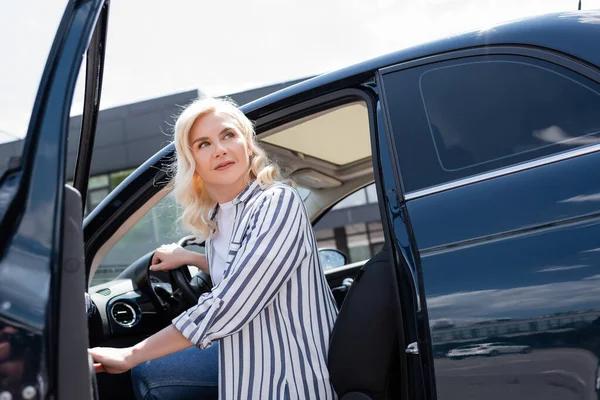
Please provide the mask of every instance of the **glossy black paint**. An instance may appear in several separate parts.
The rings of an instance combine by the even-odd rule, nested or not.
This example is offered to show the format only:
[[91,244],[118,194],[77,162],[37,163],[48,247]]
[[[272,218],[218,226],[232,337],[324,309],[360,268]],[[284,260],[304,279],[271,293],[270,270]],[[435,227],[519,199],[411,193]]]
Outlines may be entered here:
[[0,340],[10,343],[10,356],[2,364],[17,366],[11,369],[0,392],[6,391],[14,398],[20,398],[24,389],[42,398],[55,394],[57,366],[56,351],[57,335],[56,326],[58,319],[54,312],[58,307],[59,290],[55,277],[60,261],[64,172],[69,112],[77,75],[83,55],[87,47],[102,1],[83,0],[69,3],[60,25],[44,71],[34,106],[22,157],[20,181],[9,199],[3,203],[10,212],[4,214],[1,222],[3,237],[0,265]]
[[[433,340],[439,398],[456,399],[472,396],[498,398],[510,395],[515,398],[596,398],[596,374],[600,352],[600,214],[598,168],[600,164],[600,153],[594,153],[436,194],[407,202],[420,250]],[[463,344],[508,341],[532,348],[531,354],[503,356],[493,360],[479,359],[457,362],[444,358],[448,351]]]

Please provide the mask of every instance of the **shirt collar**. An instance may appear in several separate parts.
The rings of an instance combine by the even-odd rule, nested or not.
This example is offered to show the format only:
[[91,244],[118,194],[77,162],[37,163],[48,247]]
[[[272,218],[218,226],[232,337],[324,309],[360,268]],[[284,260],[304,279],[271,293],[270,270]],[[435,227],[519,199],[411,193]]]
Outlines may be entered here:
[[235,205],[241,202],[245,202],[250,198],[251,198],[254,193],[258,187],[259,186],[257,181],[254,180],[231,202]]
[[[237,203],[245,202],[250,199],[255,192],[260,186],[256,180],[254,180],[237,196],[232,201],[233,206],[239,204]],[[219,208],[219,204],[217,203],[211,212],[209,218],[213,221],[216,216],[216,214]]]

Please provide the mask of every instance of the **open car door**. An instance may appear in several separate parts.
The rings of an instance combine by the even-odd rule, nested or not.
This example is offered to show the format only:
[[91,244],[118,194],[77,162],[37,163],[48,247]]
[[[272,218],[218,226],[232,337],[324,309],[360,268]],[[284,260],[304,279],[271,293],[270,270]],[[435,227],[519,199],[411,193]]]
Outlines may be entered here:
[[[87,353],[88,339],[85,299],[85,271],[83,259],[82,206],[85,195],[99,103],[108,10],[108,0],[73,0],[68,3],[52,46],[41,80],[25,140],[23,156],[11,161],[11,167],[0,180],[0,354],[0,399],[44,399],[48,398],[82,400],[96,398],[94,370]],[[87,50],[86,96],[74,188],[65,184],[69,114],[77,76]]]

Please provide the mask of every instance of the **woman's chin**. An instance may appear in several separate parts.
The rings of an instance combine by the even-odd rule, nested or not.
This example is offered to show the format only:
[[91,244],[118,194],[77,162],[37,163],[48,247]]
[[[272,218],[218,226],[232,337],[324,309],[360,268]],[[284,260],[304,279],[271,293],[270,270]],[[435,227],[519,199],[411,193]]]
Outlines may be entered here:
[[245,171],[236,171],[231,169],[232,168],[222,171],[215,171],[215,172],[211,180],[211,184],[217,186],[226,186],[233,185],[237,186],[246,180],[244,180],[245,175]]

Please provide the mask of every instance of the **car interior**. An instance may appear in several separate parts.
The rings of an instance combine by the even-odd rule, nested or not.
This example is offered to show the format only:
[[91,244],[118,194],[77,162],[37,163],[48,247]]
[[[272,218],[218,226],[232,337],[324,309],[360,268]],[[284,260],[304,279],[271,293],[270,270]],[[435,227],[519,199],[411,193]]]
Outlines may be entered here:
[[[371,257],[351,263],[344,253],[343,262],[324,269],[340,310],[332,338],[329,359],[331,380],[341,399],[378,399],[399,398],[401,391],[399,376],[403,350],[400,306],[396,273],[390,248],[384,240],[379,251]],[[295,183],[314,224],[333,207],[358,190],[374,182],[369,110],[365,101],[354,99],[264,130],[257,126],[258,140],[267,153]],[[94,275],[103,268],[103,260],[135,226],[170,194],[164,182],[155,183],[155,193],[142,203],[132,206],[128,216],[97,248],[91,260],[88,282],[93,308],[88,320],[90,346],[111,346],[122,347],[132,345],[168,325],[173,318],[196,302],[199,296],[211,288],[210,277],[190,266],[167,272],[148,272],[153,251],[141,255],[114,279],[100,284],[94,284]],[[129,373],[118,375],[97,374],[98,387],[101,399],[133,398]],[[193,250],[203,252],[203,244],[195,241],[195,237],[181,234],[178,243]]]

